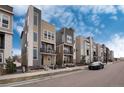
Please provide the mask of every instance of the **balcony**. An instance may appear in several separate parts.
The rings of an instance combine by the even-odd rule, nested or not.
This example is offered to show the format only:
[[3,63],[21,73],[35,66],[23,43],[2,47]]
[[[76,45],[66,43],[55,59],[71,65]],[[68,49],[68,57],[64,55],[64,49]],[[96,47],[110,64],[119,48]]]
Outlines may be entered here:
[[48,49],[40,48],[40,52],[44,53],[48,53],[55,54],[57,52],[53,49]]
[[73,51],[68,51],[64,50],[64,54],[73,54]]

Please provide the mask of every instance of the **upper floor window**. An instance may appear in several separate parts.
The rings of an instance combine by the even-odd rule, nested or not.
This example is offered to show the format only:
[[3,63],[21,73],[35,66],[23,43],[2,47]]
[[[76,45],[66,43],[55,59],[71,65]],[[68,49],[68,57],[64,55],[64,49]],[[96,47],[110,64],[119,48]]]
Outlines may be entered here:
[[89,56],[89,50],[87,50],[87,56]]
[[47,38],[47,31],[44,31],[44,38]]
[[3,15],[2,22],[2,27],[8,28],[9,21],[8,20],[8,16]]
[[54,40],[54,33],[52,33],[52,40]]
[[52,33],[48,32],[48,39],[51,39],[51,34]]
[[37,59],[38,57],[38,53],[37,48],[34,48],[33,51],[33,59]]
[[68,43],[72,43],[72,36],[68,35],[67,36],[67,41]]
[[38,21],[38,14],[36,13],[34,13],[34,25],[36,25],[37,27]]
[[33,36],[34,42],[37,42],[38,40],[38,36],[37,32],[34,32]]

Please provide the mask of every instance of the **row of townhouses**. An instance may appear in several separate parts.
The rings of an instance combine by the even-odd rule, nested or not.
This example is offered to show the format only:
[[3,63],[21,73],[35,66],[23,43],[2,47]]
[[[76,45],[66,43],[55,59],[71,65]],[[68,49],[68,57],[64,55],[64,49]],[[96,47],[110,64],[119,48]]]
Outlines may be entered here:
[[[114,55],[113,51],[108,49],[104,44],[102,45],[94,42],[93,37],[89,37],[77,36],[76,39],[74,35],[75,31],[75,30],[71,28],[67,28],[65,27],[60,30],[61,31],[56,31],[56,27],[52,24],[49,23],[41,19],[42,14],[41,10],[37,9],[36,7],[30,6],[29,7],[27,11],[25,19],[25,23],[22,34],[21,35],[21,59],[22,65],[26,70],[34,68],[41,68],[42,66],[46,66],[57,65],[61,66],[69,64],[88,64],[95,61],[100,61],[104,62],[113,61],[114,57]],[[12,44],[13,26],[12,28],[13,22],[13,8],[9,6],[3,5],[5,6],[0,6],[0,67],[1,67],[5,68],[6,60],[10,55],[11,58],[12,54]]]
[[76,39],[76,61],[77,63],[81,63],[84,62],[84,64],[88,64],[95,61],[99,61],[107,63],[107,62],[114,61],[114,54],[112,50],[111,50],[103,44],[102,45],[98,43],[95,43],[92,37],[88,37],[86,38],[81,36],[77,36]]
[[26,15],[26,19],[24,29],[21,36],[22,42],[22,65],[25,66],[26,69],[38,68],[39,67],[46,66],[57,65],[61,66],[69,64],[88,64],[95,61],[100,61],[105,62],[112,61],[113,59],[113,51],[110,51],[104,44],[102,45],[95,43],[92,37],[87,37],[77,36],[75,39],[74,36],[75,30],[71,28],[63,28],[59,31],[56,31],[56,30],[55,26],[43,20],[40,19],[42,19],[41,16],[42,15],[41,10],[38,9],[32,6],[29,6],[28,11]]

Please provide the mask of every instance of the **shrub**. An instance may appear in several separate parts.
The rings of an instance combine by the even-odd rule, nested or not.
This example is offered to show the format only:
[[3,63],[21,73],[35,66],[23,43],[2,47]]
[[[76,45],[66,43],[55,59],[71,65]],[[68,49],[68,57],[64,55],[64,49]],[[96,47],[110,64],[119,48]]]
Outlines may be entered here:
[[16,72],[16,66],[13,62],[15,61],[10,57],[7,59],[6,60],[6,69],[7,73],[12,73]]

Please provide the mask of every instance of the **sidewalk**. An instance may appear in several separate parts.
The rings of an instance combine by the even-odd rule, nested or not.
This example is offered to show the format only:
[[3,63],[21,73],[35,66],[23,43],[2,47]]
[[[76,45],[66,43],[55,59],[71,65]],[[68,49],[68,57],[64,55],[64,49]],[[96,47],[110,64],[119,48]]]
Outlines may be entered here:
[[0,84],[5,84],[14,82],[26,80],[33,79],[39,77],[43,78],[41,77],[43,77],[52,75],[65,73],[75,71],[82,70],[86,68],[88,66],[78,66],[74,67],[61,69],[52,70],[44,71],[40,71],[25,73],[16,74],[6,75],[0,76]]

